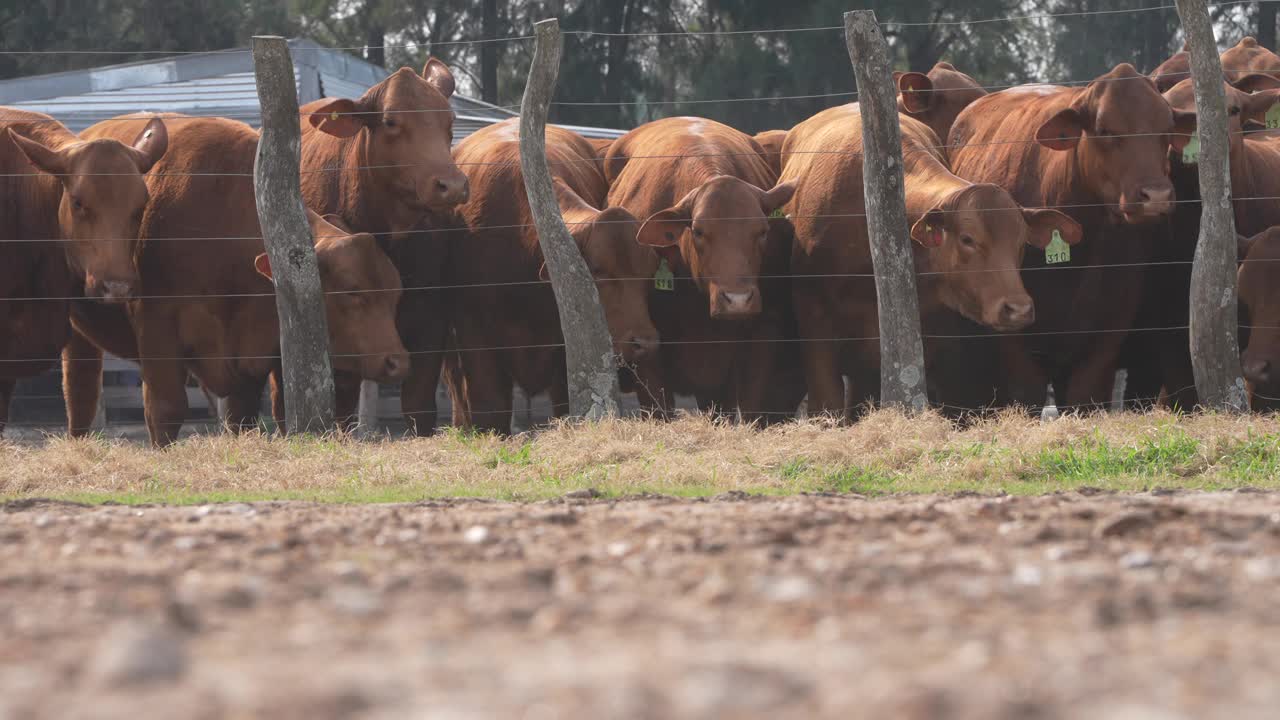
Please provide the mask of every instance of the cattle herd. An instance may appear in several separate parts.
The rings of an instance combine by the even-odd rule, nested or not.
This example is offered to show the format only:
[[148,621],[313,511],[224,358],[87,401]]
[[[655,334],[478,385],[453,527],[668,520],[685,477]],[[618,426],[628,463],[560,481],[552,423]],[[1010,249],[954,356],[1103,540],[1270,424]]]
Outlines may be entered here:
[[[1128,400],[1190,409],[1197,404],[1188,346],[1189,284],[1200,219],[1194,99],[1185,49],[1146,77],[1126,63],[1084,85],[1027,85],[992,93],[946,62],[924,73],[897,73],[909,238],[917,274],[931,402],[951,413],[1041,403],[1051,382],[1061,405],[1088,410],[1110,403],[1116,370],[1128,369]],[[677,394],[695,397],[699,406],[764,424],[792,417],[807,395],[808,411],[851,416],[877,398],[880,372],[876,298],[865,215],[859,106],[829,108],[793,128],[751,136],[713,120],[681,116],[646,123],[615,141],[589,141],[565,129],[549,127],[545,142],[561,212],[595,280],[619,361],[620,381],[646,409],[665,416]],[[147,428],[155,445],[172,443],[186,418],[188,377],[223,399],[230,428],[256,427],[262,390],[270,383],[276,420],[283,421],[278,317],[251,184],[258,131],[224,118],[139,114],[106,120],[76,136],[49,116],[0,108],[0,430],[16,380],[43,372],[61,357],[69,433],[87,433],[98,405],[104,351],[140,362]],[[455,423],[500,432],[510,429],[513,387],[550,394],[557,411],[567,406],[563,336],[523,185],[516,120],[490,126],[452,147],[452,71],[434,58],[419,72],[402,68],[357,99],[325,99],[303,106],[301,180],[326,300],[339,418],[354,415],[361,380],[403,383],[404,417],[419,435],[437,427],[436,389],[442,378],[451,392]],[[1239,243],[1242,362],[1255,410],[1280,405],[1280,231],[1280,140],[1266,130],[1280,115],[1280,58],[1248,37],[1222,55],[1229,107],[1231,183]]]

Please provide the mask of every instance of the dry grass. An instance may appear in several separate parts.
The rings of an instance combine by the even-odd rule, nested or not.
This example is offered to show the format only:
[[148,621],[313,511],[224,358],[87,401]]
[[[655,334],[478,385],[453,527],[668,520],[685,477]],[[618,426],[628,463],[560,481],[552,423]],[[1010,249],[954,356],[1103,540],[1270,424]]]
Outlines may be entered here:
[[815,422],[796,423],[761,431],[691,416],[666,424],[632,419],[559,427],[506,440],[451,431],[431,439],[362,442],[347,438],[193,437],[163,452],[120,441],[52,439],[36,446],[0,442],[0,460],[7,469],[0,481],[0,499],[43,497],[116,502],[199,502],[223,500],[302,499],[342,502],[373,502],[461,496],[506,499],[542,499],[592,487],[609,496],[648,493],[698,497],[730,491],[773,494],[826,491],[872,494],[958,492],[1034,494],[1090,486],[1110,489],[1280,487],[1280,420],[1271,417],[1179,416],[1161,413],[1062,419],[1046,425],[1013,412],[962,430],[936,415],[913,418],[882,410],[850,428]]

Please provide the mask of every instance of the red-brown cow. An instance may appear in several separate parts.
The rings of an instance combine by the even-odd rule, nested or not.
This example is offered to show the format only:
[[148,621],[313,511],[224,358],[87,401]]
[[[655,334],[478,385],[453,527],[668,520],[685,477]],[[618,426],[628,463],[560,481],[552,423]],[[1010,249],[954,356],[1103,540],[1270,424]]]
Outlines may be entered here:
[[[448,308],[445,293],[435,290],[412,290],[447,285],[448,237],[459,224],[452,210],[469,198],[468,181],[451,157],[453,114],[449,101],[456,83],[447,65],[431,57],[421,73],[404,67],[367,91],[360,99],[324,99],[303,106],[302,190],[307,207],[321,215],[335,214],[354,230],[374,234],[397,267],[407,290],[399,311],[397,326],[412,355],[412,370],[402,389],[402,405],[410,428],[423,435],[433,432],[437,423],[436,395],[447,331]],[[338,416],[348,422],[354,414],[359,393],[359,380],[346,372],[336,376]]]
[[971,76],[958,71],[951,63],[939,62],[926,74],[915,72],[894,72],[894,79],[899,91],[898,100],[899,112],[925,124],[943,141],[947,139],[954,121],[963,110],[988,93]]
[[1238,87],[1241,80],[1253,74],[1269,75],[1280,80],[1280,56],[1259,44],[1254,37],[1244,37],[1238,44],[1222,53],[1220,58],[1226,80],[1231,84]]
[[773,281],[786,275],[791,229],[785,218],[769,218],[791,198],[795,184],[778,184],[757,143],[746,135],[712,120],[678,117],[647,123],[615,141],[606,159],[606,176],[610,182],[609,205],[625,208],[645,221],[637,240],[658,250],[665,263],[650,295],[649,309],[662,339],[656,365],[660,386],[640,391],[641,401],[653,400],[670,410],[675,393],[695,395],[702,408],[739,409],[747,421],[776,419],[795,408],[788,398],[770,398],[770,377],[784,348],[776,341],[786,335],[789,319],[787,283]]
[[764,157],[776,174],[781,174],[781,152],[787,136],[788,131],[776,129],[766,131],[756,134],[753,138],[760,146],[764,152]]
[[1164,93],[1180,82],[1190,77],[1190,60],[1189,45],[1184,43],[1182,49],[1156,68],[1149,76],[1156,85],[1159,92]]
[[[549,285],[537,284],[548,277],[528,204],[520,163],[518,118],[477,131],[458,145],[453,156],[468,174],[475,196],[459,210],[470,230],[470,237],[458,237],[451,250],[457,292],[453,315],[465,388],[465,404],[476,428],[502,433],[510,431],[513,383],[531,396],[549,389],[557,416],[568,410],[564,349],[551,347],[564,342],[554,295]],[[640,223],[626,209],[604,208],[608,188],[594,161],[594,149],[583,138],[565,129],[549,126],[546,132],[547,157],[554,177],[562,215],[595,279],[617,356],[630,365],[657,351],[658,335],[648,314],[648,296],[659,261],[654,251],[635,242]],[[488,350],[507,346],[521,349]]]
[[[98,308],[74,315],[76,329],[97,347],[141,362],[146,420],[153,444],[163,447],[176,439],[187,414],[186,380],[189,372],[214,394],[228,399],[228,423],[234,428],[256,426],[260,397],[269,374],[279,366],[279,325],[255,203],[252,175],[259,134],[244,123],[223,119],[167,116],[171,131],[171,149],[146,179],[152,197],[143,218],[137,259],[140,293],[128,306],[130,325]],[[323,289],[335,369],[378,380],[401,379],[408,371],[408,359],[393,324],[401,286],[395,269],[369,234],[354,235],[309,211]],[[100,382],[100,355],[79,342],[75,350],[89,357],[68,357],[67,369],[78,372],[68,379],[71,430],[83,430],[92,418]],[[85,137],[131,137],[150,121],[143,115],[102,122],[84,132]],[[83,371],[97,360],[96,378]],[[132,324],[132,335],[122,332]]]
[[1280,272],[1280,227],[1273,227],[1240,242],[1239,255],[1241,262],[1238,272],[1242,348],[1241,365],[1250,395],[1251,407],[1256,411],[1274,412],[1280,409]]
[[163,122],[154,122],[123,143],[112,140],[84,142],[47,115],[0,108],[0,261],[0,432],[7,420],[9,402],[17,379],[37,375],[52,366],[70,336],[68,299],[81,293],[109,301],[122,301],[134,292],[136,273],[132,260],[140,216],[149,196],[142,176],[165,152],[168,136]]
[[[849,376],[856,406],[879,396],[878,315],[864,204],[860,107],[853,104],[827,110],[793,128],[783,151],[783,181],[797,181],[797,193],[788,207],[797,236],[792,256],[793,290],[805,361],[810,413],[850,413],[841,376]],[[922,315],[945,306],[984,326],[1006,331],[1021,329],[1032,322],[1036,311],[1018,273],[1025,246],[1045,247],[1057,231],[1069,245],[1079,240],[1080,228],[1073,220],[1054,210],[1022,210],[1000,186],[974,184],[951,174],[935,133],[921,123],[904,116],[900,118],[904,164],[906,204],[920,289]],[[868,338],[859,343],[836,338]]]
[[[979,338],[963,343],[948,343],[949,352],[972,359],[970,384],[1006,390],[992,393],[998,401],[1009,400],[1031,406],[1042,404],[1047,383],[1053,382],[1059,402],[1070,407],[1096,407],[1110,400],[1120,348],[1138,310],[1142,285],[1141,265],[1149,257],[1150,247],[1127,228],[1167,219],[1174,209],[1174,189],[1168,175],[1168,148],[1181,149],[1194,131],[1195,113],[1172,109],[1150,81],[1125,63],[1085,87],[1028,86],[992,94],[972,104],[957,120],[949,141],[954,172],[968,180],[1001,184],[1019,203],[1029,207],[1060,207],[1082,225],[1084,239],[1068,258],[1029,252],[1024,261],[1024,280],[1039,313],[1031,335],[998,339]],[[999,369],[993,345],[1006,367]]]

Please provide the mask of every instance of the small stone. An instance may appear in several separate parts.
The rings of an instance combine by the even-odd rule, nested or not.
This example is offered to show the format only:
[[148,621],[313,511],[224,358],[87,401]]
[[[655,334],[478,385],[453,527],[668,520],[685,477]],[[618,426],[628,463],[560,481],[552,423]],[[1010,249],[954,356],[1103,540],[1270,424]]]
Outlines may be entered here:
[[173,545],[176,550],[183,551],[188,551],[196,548],[199,543],[197,538],[193,536],[180,536],[173,541]]
[[467,544],[482,544],[488,541],[490,537],[490,532],[487,527],[477,525],[469,528],[464,534],[464,539]]
[[1117,514],[1103,519],[1094,527],[1094,535],[1098,538],[1106,538],[1121,537],[1131,533],[1152,527],[1156,523],[1153,513],[1142,511],[1132,511]]
[[765,595],[775,602],[795,602],[807,599],[813,596],[816,592],[813,584],[808,578],[797,576],[779,578],[765,587]]
[[187,669],[188,662],[186,650],[179,634],[174,629],[135,622],[118,625],[109,632],[100,645],[91,665],[91,674],[104,684],[126,686],[173,683],[180,679]]
[[1153,558],[1150,553],[1142,551],[1133,551],[1122,556],[1119,562],[1122,567],[1128,569],[1139,569],[1151,567],[1154,563]]
[[1043,573],[1040,568],[1033,565],[1020,564],[1015,569],[1013,575],[1013,580],[1015,584],[1023,586],[1038,586],[1042,584],[1043,580]]
[[609,544],[606,549],[607,553],[612,557],[618,558],[624,556],[630,552],[631,547],[629,543],[621,541],[617,541]]
[[412,542],[418,539],[419,533],[416,529],[410,528],[406,528],[396,532],[396,537],[397,541],[404,543]]
[[603,495],[595,488],[589,488],[585,489],[568,492],[564,496],[565,499],[574,500],[586,500],[599,498]]
[[383,602],[377,594],[366,589],[347,586],[332,588],[329,594],[329,599],[332,605],[338,610],[356,616],[368,616],[383,610]]

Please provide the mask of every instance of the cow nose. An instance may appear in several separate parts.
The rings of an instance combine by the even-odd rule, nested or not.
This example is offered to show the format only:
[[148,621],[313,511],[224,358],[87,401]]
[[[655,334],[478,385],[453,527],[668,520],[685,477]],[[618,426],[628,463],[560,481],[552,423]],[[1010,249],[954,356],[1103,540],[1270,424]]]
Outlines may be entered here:
[[456,176],[437,178],[435,182],[435,191],[438,199],[442,204],[455,205],[464,203],[469,200],[469,179],[459,172]]
[[742,292],[737,292],[721,291],[722,304],[724,311],[731,313],[746,313],[750,308],[751,302],[755,294],[755,289]]
[[384,361],[383,374],[386,379],[394,381],[404,379],[408,374],[410,364],[407,358],[399,354],[393,354],[387,356]]
[[1157,215],[1166,214],[1172,211],[1172,202],[1174,198],[1174,190],[1171,185],[1162,184],[1143,187],[1138,196],[1143,206],[1144,213],[1151,215]]
[[1244,374],[1247,380],[1252,384],[1256,386],[1264,386],[1268,385],[1271,379],[1271,364],[1268,359],[1258,360],[1246,361],[1243,368]]
[[1029,300],[1019,302],[1007,301],[1003,302],[1000,312],[1000,319],[1002,326],[1013,329],[1019,329],[1031,324],[1034,320],[1034,303]]
[[110,301],[120,301],[128,299],[132,294],[132,283],[125,281],[111,280],[102,282],[103,299]]

